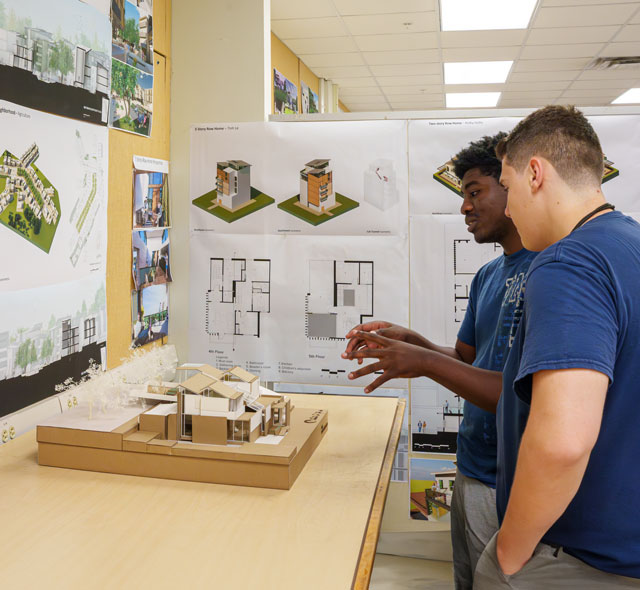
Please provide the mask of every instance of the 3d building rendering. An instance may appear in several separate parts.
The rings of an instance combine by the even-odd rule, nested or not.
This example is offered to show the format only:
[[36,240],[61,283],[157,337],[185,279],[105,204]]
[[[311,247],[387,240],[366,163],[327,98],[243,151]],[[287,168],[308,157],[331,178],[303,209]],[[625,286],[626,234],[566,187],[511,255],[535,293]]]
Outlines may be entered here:
[[192,201],[194,205],[215,216],[229,223],[239,219],[273,203],[274,199],[256,189],[251,186],[250,175],[251,164],[241,160],[218,161],[216,167],[215,188]]
[[261,386],[258,377],[239,367],[222,370],[207,364],[188,364],[177,367],[174,381],[148,383],[142,389],[134,385],[128,386],[128,399],[137,399],[153,406],[125,405],[107,410],[91,412],[90,403],[38,424],[39,462],[44,465],[150,477],[285,489],[290,488],[328,429],[328,411],[306,408],[294,408],[289,397],[277,394]]
[[35,165],[39,155],[39,147],[34,142],[19,159],[6,150],[0,158],[0,223],[10,228],[36,246],[48,253],[56,231],[60,216],[60,205],[57,191]]
[[300,194],[278,204],[279,208],[313,225],[318,225],[359,206],[359,203],[340,194],[335,192],[333,181],[333,172],[329,166],[330,159],[320,158],[307,162],[301,171],[299,180],[300,188]]

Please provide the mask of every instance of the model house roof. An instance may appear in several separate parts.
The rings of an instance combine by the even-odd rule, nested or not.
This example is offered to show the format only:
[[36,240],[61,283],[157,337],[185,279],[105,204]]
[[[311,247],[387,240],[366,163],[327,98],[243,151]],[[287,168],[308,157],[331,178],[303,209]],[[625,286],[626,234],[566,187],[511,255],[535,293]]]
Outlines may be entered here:
[[209,388],[215,383],[217,383],[217,380],[202,373],[198,373],[180,384],[184,388],[195,393],[200,394],[204,389]]
[[225,373],[225,372],[218,369],[208,364],[203,364],[195,369],[198,370],[202,373],[210,377],[217,379],[222,379]]
[[240,160],[228,160],[230,161],[217,162],[217,168],[221,169],[225,169],[230,168],[234,170],[239,170],[250,167],[251,165],[244,161]]
[[314,159],[306,164],[307,167],[318,169],[327,167],[329,164],[330,159]]
[[241,368],[236,366],[228,372],[242,381],[247,383],[251,383],[257,380],[258,377]]
[[236,399],[242,396],[244,393],[219,381],[215,381],[211,386],[210,389],[220,396],[230,399]]

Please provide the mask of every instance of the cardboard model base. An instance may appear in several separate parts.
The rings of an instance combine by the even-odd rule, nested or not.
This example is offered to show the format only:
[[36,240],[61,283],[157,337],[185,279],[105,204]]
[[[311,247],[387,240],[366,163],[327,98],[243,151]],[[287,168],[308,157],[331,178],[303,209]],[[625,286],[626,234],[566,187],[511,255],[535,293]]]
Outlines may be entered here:
[[[163,439],[161,432],[140,429],[140,415],[147,411],[139,407],[121,409],[105,414],[95,410],[90,421],[88,406],[82,405],[37,426],[38,460],[40,465],[128,475],[279,489],[290,489],[328,429],[328,414],[326,410],[299,408],[292,410],[288,432],[278,444],[263,444],[256,442],[222,445],[200,444]],[[144,427],[148,429],[151,422],[143,420]]]

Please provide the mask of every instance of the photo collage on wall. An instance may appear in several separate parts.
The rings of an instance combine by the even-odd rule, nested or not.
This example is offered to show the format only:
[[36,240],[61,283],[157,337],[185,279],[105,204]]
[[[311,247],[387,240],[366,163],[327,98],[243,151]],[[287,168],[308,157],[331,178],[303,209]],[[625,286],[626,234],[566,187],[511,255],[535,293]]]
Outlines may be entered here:
[[134,288],[132,292],[132,346],[137,347],[166,337],[168,333],[168,283],[172,280],[171,275],[169,229],[168,162],[134,155],[133,164],[133,221],[132,244],[132,276]]
[[149,137],[151,132],[153,107],[153,21],[152,0],[111,0],[112,45],[111,60],[112,69],[111,90],[109,113],[109,126],[118,129]]

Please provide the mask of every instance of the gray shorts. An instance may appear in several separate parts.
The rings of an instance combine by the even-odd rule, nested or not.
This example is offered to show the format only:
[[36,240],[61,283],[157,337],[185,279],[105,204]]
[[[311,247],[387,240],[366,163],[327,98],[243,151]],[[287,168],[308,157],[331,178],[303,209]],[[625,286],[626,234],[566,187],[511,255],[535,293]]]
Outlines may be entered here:
[[456,590],[471,590],[473,586],[473,573],[479,558],[488,542],[498,529],[498,525],[495,490],[480,481],[466,476],[457,471],[453,494],[451,512],[451,532],[453,551],[454,575],[454,582]]
[[532,557],[519,572],[512,575],[505,575],[499,566],[496,555],[497,533],[490,541],[478,562],[474,578],[473,590],[534,590],[577,589],[581,590],[640,589],[640,579],[614,575],[594,568],[566,553],[561,549],[542,543],[538,544]]

